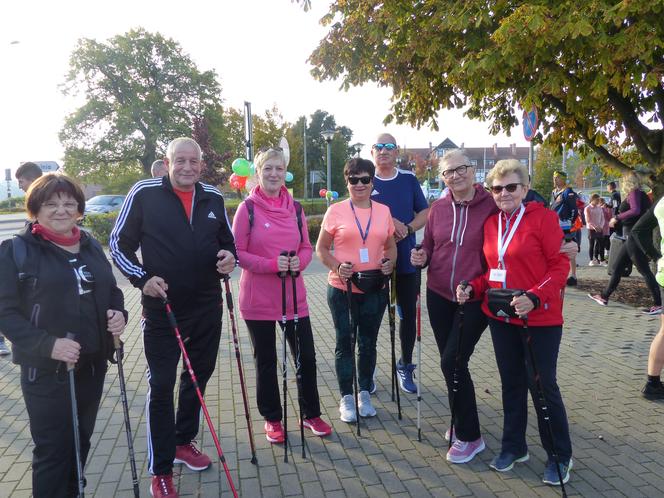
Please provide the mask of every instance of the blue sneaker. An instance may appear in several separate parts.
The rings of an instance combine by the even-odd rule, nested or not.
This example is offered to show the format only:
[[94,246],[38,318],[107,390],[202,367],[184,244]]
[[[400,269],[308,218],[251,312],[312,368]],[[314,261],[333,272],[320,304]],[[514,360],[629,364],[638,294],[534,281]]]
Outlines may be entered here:
[[399,384],[402,390],[407,393],[413,394],[417,392],[417,386],[413,380],[413,375],[416,365],[414,364],[403,364],[401,359],[397,364],[397,372],[398,376]]
[[[556,468],[556,464],[554,460],[548,460],[546,464],[543,479],[543,483],[554,486],[560,486],[560,479]],[[562,461],[560,464],[560,470],[564,484],[568,483],[570,476],[570,471],[573,465],[572,457],[566,462]]]
[[[519,463],[524,462],[529,460],[529,455],[527,451],[524,455],[518,456],[508,452],[501,451],[501,453],[495,457],[493,459],[489,465],[491,468],[499,472],[505,472],[509,471],[513,468],[515,463]],[[555,472],[555,466],[554,469]]]

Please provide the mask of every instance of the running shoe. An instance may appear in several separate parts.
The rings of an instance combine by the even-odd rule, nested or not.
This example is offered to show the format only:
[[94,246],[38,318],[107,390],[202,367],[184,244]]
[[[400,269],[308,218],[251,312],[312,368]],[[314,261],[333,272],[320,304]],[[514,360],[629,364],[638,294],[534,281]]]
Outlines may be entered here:
[[515,463],[519,463],[524,462],[529,460],[529,455],[527,451],[524,455],[520,456],[515,455],[511,453],[501,451],[501,453],[495,457],[493,459],[489,465],[491,468],[499,472],[505,472],[509,471],[513,468]]
[[186,465],[190,469],[196,471],[203,471],[211,465],[211,459],[203,453],[195,446],[194,441],[187,444],[176,446],[176,454],[173,463],[177,464],[181,463]]
[[569,276],[567,280],[567,286],[576,286],[577,284],[577,278],[573,276]]
[[447,453],[446,457],[447,461],[457,464],[467,463],[472,460],[475,456],[486,448],[485,444],[482,437],[474,441],[467,442],[456,440]]
[[664,399],[664,384],[660,383],[653,383],[647,382],[641,391],[643,397],[649,400],[655,400]]
[[360,391],[359,396],[359,415],[362,417],[372,417],[376,416],[376,411],[371,402],[371,394],[367,391]]
[[404,364],[400,359],[396,366],[399,384],[402,390],[407,393],[413,394],[417,392],[417,386],[413,380],[413,376],[416,365],[414,364]]
[[11,354],[11,351],[7,344],[6,340],[1,340],[0,343],[0,356],[5,356]]
[[649,315],[658,315],[662,314],[662,306],[653,306],[649,308],[644,310],[643,309],[643,313]]
[[332,429],[329,424],[328,424],[319,417],[312,417],[314,418],[304,419],[302,423],[304,427],[309,429],[316,435],[321,437],[330,435],[332,433]]
[[608,305],[608,301],[598,294],[594,295],[590,294],[587,294],[588,297],[594,301],[602,306],[606,306]]
[[151,479],[150,494],[156,498],[178,498],[178,494],[174,486],[172,474],[166,474],[164,475],[154,475]]
[[353,395],[348,394],[342,397],[339,408],[340,416],[341,421],[349,423],[355,422],[357,419],[355,403]]
[[283,443],[285,438],[283,427],[280,421],[266,421],[264,427],[266,438],[270,443]]
[[[560,479],[557,468],[556,462],[552,460],[548,460],[546,464],[543,479],[543,483],[554,486],[560,486]],[[565,484],[569,481],[570,475],[570,471],[573,465],[571,457],[567,462],[560,462],[560,472],[562,476],[562,480]]]

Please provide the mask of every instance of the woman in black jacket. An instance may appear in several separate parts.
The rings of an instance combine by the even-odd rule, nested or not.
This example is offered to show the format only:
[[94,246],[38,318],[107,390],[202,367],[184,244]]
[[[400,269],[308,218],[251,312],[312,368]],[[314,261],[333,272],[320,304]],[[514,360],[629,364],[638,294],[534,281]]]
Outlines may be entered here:
[[86,460],[100,402],[107,364],[113,350],[113,335],[119,336],[123,332],[127,316],[122,292],[118,288],[109,263],[99,244],[75,225],[84,213],[85,199],[81,188],[66,176],[51,174],[41,177],[32,184],[27,194],[26,205],[28,214],[34,221],[12,240],[4,241],[0,247],[0,328],[13,344],[13,361],[21,367],[21,385],[30,422],[30,428],[35,447],[33,451],[33,494],[36,498],[47,497],[61,498],[77,496],[77,478],[72,416],[67,367],[73,364],[78,412],[82,464]]

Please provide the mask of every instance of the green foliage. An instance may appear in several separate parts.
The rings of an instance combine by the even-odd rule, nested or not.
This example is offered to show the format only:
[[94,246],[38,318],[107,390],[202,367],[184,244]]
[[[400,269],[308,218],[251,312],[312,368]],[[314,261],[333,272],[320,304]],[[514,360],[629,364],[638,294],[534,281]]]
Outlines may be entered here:
[[80,39],[70,58],[70,69],[63,87],[64,95],[84,95],[85,103],[66,118],[59,137],[65,148],[65,162],[68,172],[78,177],[111,178],[119,168],[133,169],[139,163],[147,176],[154,160],[163,155],[167,143],[176,136],[191,136],[192,118],[203,116],[207,108],[220,105],[220,89],[214,71],[199,71],[189,56],[184,53],[177,42],[139,28],[101,43],[92,39]]
[[527,108],[534,104],[542,117],[542,133],[536,138],[557,146],[565,144],[570,148],[582,143],[608,165],[621,171],[629,171],[636,164],[624,161],[613,150],[634,146],[654,182],[664,177],[664,88],[662,80],[664,53],[664,6],[661,0],[645,2],[606,0],[552,0],[507,2],[503,0],[431,0],[413,1],[345,0],[331,3],[329,13],[321,20],[330,30],[310,57],[314,76],[321,80],[341,78],[345,88],[371,81],[393,89],[393,106],[386,120],[420,126],[429,123],[436,129],[436,116],[441,109],[466,108],[467,116],[491,121],[491,130],[508,132],[519,124],[519,106]]
[[311,244],[315,247],[322,226],[323,216],[321,215],[314,215],[316,216],[307,217],[307,225],[309,237]]
[[21,196],[22,197],[13,197],[0,201],[0,210],[7,212],[20,212],[24,210],[25,197]]
[[127,194],[131,187],[138,181],[146,178],[145,174],[139,166],[136,164],[134,168],[118,171],[116,171],[114,175],[104,179],[101,194],[118,194],[123,195]]
[[102,245],[108,245],[110,239],[110,235],[112,231],[119,212],[113,212],[111,213],[86,215],[83,221],[83,227],[89,231]]

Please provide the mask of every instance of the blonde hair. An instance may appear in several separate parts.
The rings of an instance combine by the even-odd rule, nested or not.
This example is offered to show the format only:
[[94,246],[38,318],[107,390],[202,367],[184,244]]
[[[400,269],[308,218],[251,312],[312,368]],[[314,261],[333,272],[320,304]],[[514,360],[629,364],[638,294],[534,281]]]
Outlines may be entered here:
[[621,183],[621,189],[622,193],[626,196],[632,191],[641,188],[641,182],[637,174],[633,172],[629,172],[623,176]]
[[259,152],[258,154],[254,159],[254,163],[256,172],[260,171],[265,163],[269,160],[274,158],[278,158],[285,167],[286,165],[285,156],[283,150],[274,148],[267,148],[269,149]]
[[191,138],[187,137],[180,137],[173,140],[168,144],[166,153],[169,163],[173,162],[176,150],[181,145],[186,144],[191,146],[197,151],[199,160],[202,159],[202,151],[199,145],[196,141]]
[[443,176],[443,172],[447,163],[454,159],[460,159],[463,163],[469,167],[475,167],[469,163],[471,162],[468,157],[462,149],[453,149],[444,154],[444,156],[440,158],[438,165],[439,166],[438,170],[439,176]]
[[486,185],[491,186],[494,180],[499,178],[503,178],[508,175],[513,173],[517,175],[523,185],[529,185],[529,176],[527,168],[516,159],[507,159],[498,161],[488,174],[486,178]]

